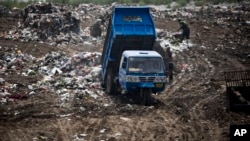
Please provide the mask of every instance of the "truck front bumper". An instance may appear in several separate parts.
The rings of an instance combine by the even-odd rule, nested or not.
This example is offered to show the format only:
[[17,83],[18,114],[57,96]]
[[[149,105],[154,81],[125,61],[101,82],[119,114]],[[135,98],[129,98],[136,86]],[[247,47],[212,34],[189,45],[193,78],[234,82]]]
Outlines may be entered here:
[[138,90],[142,88],[151,88],[153,93],[160,92],[164,90],[166,85],[166,83],[161,83],[145,82],[126,82],[125,87],[126,91],[134,91]]

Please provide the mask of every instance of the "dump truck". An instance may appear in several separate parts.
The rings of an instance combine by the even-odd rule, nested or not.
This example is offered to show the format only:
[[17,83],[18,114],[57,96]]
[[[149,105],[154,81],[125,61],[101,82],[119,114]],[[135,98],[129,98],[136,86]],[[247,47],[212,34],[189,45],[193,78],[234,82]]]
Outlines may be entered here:
[[152,16],[150,12],[150,7],[132,7],[128,6],[126,7],[115,7],[109,22],[104,45],[102,53],[101,62],[102,66],[101,79],[101,84],[104,88],[107,94],[113,94],[124,93],[139,94],[141,98],[141,103],[145,105],[150,104],[152,99],[151,94],[161,92],[165,89],[166,83],[165,65],[164,64],[163,57],[157,52],[152,49],[156,40],[157,35],[154,22]]
[[225,71],[224,73],[224,77],[226,84],[226,89],[227,105],[227,109],[237,112],[249,112],[250,110],[250,70],[243,70],[239,71]]

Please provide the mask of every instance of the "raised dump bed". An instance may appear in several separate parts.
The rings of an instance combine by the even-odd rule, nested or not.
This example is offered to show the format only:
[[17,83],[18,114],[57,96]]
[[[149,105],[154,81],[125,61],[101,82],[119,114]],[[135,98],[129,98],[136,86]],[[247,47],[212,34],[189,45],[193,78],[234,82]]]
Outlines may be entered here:
[[[118,73],[118,69],[120,61],[123,51],[128,50],[153,50],[153,48],[157,35],[153,18],[150,12],[150,7],[131,6],[119,7],[119,6],[114,8],[114,12],[109,20],[109,23],[104,44],[101,60],[102,68],[108,68],[112,67],[115,73]],[[102,81],[106,75],[106,69],[102,69]]]
[[226,84],[226,93],[228,98],[229,106],[230,110],[237,111],[250,111],[250,70],[246,70],[248,71],[236,71],[224,72],[224,76]]
[[[102,54],[108,56],[113,59],[119,59],[121,55],[124,50],[152,50],[157,35],[156,34],[155,25],[153,19],[153,18],[150,13],[150,8],[148,7],[140,7],[137,6],[133,7],[115,7],[114,12],[111,18],[110,19],[106,37]],[[103,55],[102,57],[102,62],[104,58],[104,56]]]

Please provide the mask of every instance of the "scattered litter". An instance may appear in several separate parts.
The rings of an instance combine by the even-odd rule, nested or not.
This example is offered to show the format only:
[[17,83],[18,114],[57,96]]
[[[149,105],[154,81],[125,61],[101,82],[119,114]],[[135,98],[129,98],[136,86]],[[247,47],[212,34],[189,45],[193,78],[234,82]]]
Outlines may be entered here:
[[98,132],[100,133],[104,133],[107,129],[102,129]]
[[131,121],[131,119],[129,118],[124,117],[120,117],[121,120],[126,121]]

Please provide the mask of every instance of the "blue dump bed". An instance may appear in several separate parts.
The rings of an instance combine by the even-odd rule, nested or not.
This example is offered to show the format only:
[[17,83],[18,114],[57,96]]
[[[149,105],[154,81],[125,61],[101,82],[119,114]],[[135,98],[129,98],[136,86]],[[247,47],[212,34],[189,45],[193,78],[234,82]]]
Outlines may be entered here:
[[149,7],[118,7],[116,8],[115,9],[112,23],[113,27],[113,37],[120,36],[118,35],[127,36],[135,36],[133,35],[140,36],[151,36],[153,39],[156,36],[154,23],[151,16]]
[[110,67],[110,63],[111,64],[116,73],[118,70],[118,65],[120,62],[121,55],[124,50],[152,50],[156,38],[156,34],[155,25],[152,17],[150,11],[150,7],[115,7],[113,14],[110,20],[107,32],[103,50],[102,57],[103,73],[102,71],[103,80],[106,73],[106,69]]
[[154,42],[156,38],[156,34],[155,27],[152,17],[150,13],[150,8],[148,7],[116,7],[114,13],[112,20],[112,28],[110,38],[110,42],[111,52],[110,57],[115,57],[116,59],[116,56],[120,57],[121,53],[125,50],[152,50]]
[[[108,56],[110,58],[117,60],[121,55],[124,50],[152,50],[156,38],[156,34],[155,25],[153,19],[150,13],[150,8],[148,7],[115,7],[113,14],[110,20],[108,29],[103,50],[103,55]],[[103,56],[102,60],[103,62],[104,57],[105,56]]]

